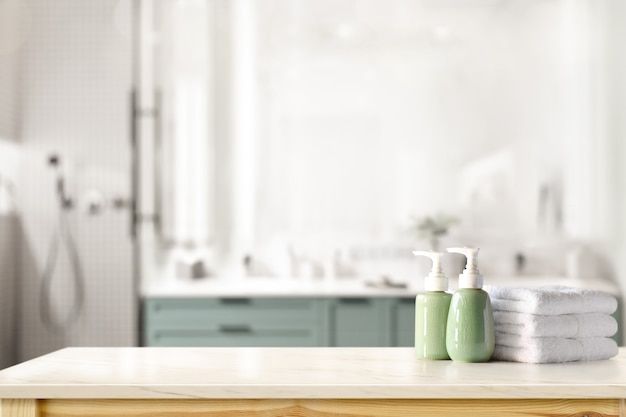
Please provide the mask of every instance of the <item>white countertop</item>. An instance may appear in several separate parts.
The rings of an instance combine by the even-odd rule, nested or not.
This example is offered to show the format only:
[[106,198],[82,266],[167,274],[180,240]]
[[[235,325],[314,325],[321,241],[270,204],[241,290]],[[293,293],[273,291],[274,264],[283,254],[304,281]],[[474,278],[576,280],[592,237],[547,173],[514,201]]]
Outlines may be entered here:
[[325,281],[270,278],[222,279],[208,279],[194,281],[182,280],[171,280],[144,286],[142,293],[144,297],[282,297],[415,297],[419,288],[374,288],[366,286],[363,281],[357,280],[332,280]]
[[[208,278],[194,281],[179,279],[171,279],[144,283],[141,291],[142,297],[168,297],[183,298],[206,297],[415,297],[416,293],[422,290],[422,283],[417,279],[406,288],[375,288],[366,286],[363,279],[312,280],[302,279],[266,278]],[[619,287],[608,281],[582,281],[561,277],[510,277],[486,278],[486,284],[508,286],[526,286],[533,287],[547,285],[562,285],[601,290],[620,296]],[[455,280],[451,280],[451,287],[455,288]]]
[[530,398],[626,398],[626,350],[622,349],[618,357],[605,361],[544,365],[497,362],[482,364],[471,364],[448,361],[418,361],[412,348],[67,348],[7,369],[0,372],[0,398],[76,399],[83,398],[189,399],[342,398],[399,398],[409,399],[446,398],[467,399]]

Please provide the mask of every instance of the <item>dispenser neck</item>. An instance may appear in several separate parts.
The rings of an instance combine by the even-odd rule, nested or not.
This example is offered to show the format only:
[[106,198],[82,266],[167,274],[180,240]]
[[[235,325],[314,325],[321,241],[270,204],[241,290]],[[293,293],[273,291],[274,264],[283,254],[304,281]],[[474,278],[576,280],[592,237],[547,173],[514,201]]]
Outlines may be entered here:
[[424,287],[425,291],[430,292],[443,292],[448,290],[448,281],[446,276],[442,273],[435,273],[431,272],[425,279],[424,283]]
[[459,275],[459,283],[458,288],[475,289],[481,289],[483,286],[483,277],[477,270],[476,273],[472,272],[467,272],[467,270]]

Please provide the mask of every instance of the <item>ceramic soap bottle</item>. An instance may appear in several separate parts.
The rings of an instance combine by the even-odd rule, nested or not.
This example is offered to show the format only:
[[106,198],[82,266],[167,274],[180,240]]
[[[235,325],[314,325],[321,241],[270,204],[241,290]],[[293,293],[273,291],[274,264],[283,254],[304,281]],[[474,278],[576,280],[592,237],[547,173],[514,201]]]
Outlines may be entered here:
[[448,252],[464,254],[467,259],[465,270],[459,277],[459,290],[453,294],[447,321],[446,344],[448,354],[452,360],[465,362],[487,362],[493,353],[495,345],[495,338],[493,316],[489,295],[482,289],[483,279],[478,269],[477,262],[478,248],[449,248]]
[[441,268],[441,259],[442,253],[425,251],[414,251],[413,255],[429,257],[432,261],[432,270],[425,280],[424,286],[425,292],[419,293],[416,298],[415,323],[415,344],[416,354],[419,359],[436,360],[442,360],[449,359],[446,347],[446,324],[452,295],[446,292],[448,288],[448,281]]

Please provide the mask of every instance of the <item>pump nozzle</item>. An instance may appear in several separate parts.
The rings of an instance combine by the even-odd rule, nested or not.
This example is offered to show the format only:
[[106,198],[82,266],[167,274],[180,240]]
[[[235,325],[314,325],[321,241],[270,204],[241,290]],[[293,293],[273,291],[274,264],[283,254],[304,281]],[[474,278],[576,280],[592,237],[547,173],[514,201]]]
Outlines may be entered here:
[[432,268],[430,274],[425,279],[425,283],[424,287],[426,291],[446,291],[448,288],[448,282],[447,278],[443,273],[441,265],[441,258],[444,253],[429,251],[415,251],[412,253],[416,256],[424,256],[429,257],[432,261]]
[[458,248],[448,248],[447,251],[451,253],[456,253],[463,254],[468,259],[463,273],[459,275],[459,288],[482,288],[483,282],[483,278],[479,271],[477,263],[477,257],[479,252],[479,248],[462,247]]
[[443,253],[439,252],[425,251],[413,251],[414,256],[422,256],[429,257],[432,261],[432,271],[430,272],[442,273],[441,264],[441,258],[443,254]]

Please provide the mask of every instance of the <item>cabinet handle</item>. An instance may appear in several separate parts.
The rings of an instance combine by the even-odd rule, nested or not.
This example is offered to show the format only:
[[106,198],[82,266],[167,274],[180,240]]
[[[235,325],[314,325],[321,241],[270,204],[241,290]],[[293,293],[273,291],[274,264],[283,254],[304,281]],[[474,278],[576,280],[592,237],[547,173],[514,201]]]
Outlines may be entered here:
[[251,304],[251,300],[248,298],[223,298],[219,300],[221,304],[230,305],[246,305]]
[[246,333],[252,333],[252,328],[248,325],[220,325],[219,327],[219,331],[223,333],[237,333],[241,334]]

